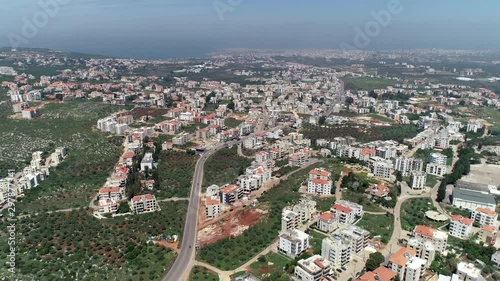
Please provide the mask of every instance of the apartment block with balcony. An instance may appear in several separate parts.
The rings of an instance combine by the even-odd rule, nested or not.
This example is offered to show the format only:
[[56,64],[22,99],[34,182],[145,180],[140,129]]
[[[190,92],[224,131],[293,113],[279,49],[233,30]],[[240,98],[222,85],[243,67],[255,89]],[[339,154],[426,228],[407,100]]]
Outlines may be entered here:
[[496,226],[498,215],[494,210],[486,208],[477,207],[472,213],[471,215],[471,219],[482,226],[487,225]]
[[325,259],[319,255],[315,255],[307,259],[303,259],[298,261],[295,270],[294,274],[297,279],[301,281],[317,281],[324,280],[324,278],[330,275],[331,271],[331,263],[326,259]]
[[279,236],[278,252],[282,253],[289,257],[293,259],[298,256],[305,252],[309,247],[309,235],[297,229],[292,229],[287,231]]
[[463,239],[468,238],[471,233],[473,222],[473,220],[459,215],[453,215],[451,218],[449,226],[449,234],[458,238]]

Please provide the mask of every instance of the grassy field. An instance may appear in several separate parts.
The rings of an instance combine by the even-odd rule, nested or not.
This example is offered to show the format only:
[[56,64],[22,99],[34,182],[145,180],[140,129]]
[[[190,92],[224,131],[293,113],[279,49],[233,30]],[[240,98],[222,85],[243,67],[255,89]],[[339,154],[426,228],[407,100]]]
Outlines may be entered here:
[[194,266],[191,272],[189,279],[189,281],[219,281],[219,279],[218,274],[215,273],[203,267],[198,266]]
[[379,236],[382,243],[386,243],[389,241],[393,231],[394,222],[394,218],[392,214],[387,215],[378,215],[364,214],[362,219],[357,223],[357,227],[358,226],[369,231],[372,237]]
[[428,174],[427,177],[426,182],[426,186],[431,187],[431,188],[435,186],[440,179],[440,177],[433,175]]
[[336,198],[334,197],[322,198],[316,197],[315,200],[317,204],[316,207],[316,209],[322,211],[326,211],[330,210],[331,207],[334,203],[335,205]]
[[394,123],[394,120],[391,119],[387,117],[377,114],[368,114],[367,116],[372,118],[373,119],[378,120],[383,122]]
[[229,128],[235,128],[239,126],[243,121],[235,119],[236,118],[229,117],[224,120],[224,125]]
[[167,152],[161,152],[159,158],[157,169],[159,179],[158,198],[171,197],[188,197],[191,189],[191,185],[195,167],[198,156],[194,155],[190,155],[184,152],[172,151]]
[[425,212],[432,210],[436,211],[430,199],[428,198],[414,198],[408,200],[402,205],[401,212],[401,223],[403,229],[409,231],[413,230],[416,225],[424,225],[431,226],[436,228],[441,226],[446,223],[438,223],[430,220],[425,217]]
[[[308,177],[309,169],[303,169],[291,175],[288,179],[281,182],[273,188],[265,193],[259,200],[262,206],[269,208],[269,214],[256,225],[251,227],[241,235],[230,239],[224,239],[210,245],[205,246],[198,251],[197,259],[211,264],[223,270],[231,270],[243,264],[271,244],[273,240],[277,238],[281,227],[281,219],[282,209],[286,206],[298,202],[300,198],[298,191],[300,184]],[[326,165],[323,163],[317,163],[309,167],[311,168],[320,167]]]
[[388,86],[393,86],[395,85],[395,81],[387,79],[380,78],[362,77],[345,77],[341,79],[346,83],[346,89],[347,89],[351,88],[356,90],[371,91],[375,89],[384,89]]
[[122,138],[110,136],[98,131],[94,127],[98,119],[125,108],[121,107],[91,102],[72,101],[58,104],[53,103],[47,104],[42,108],[42,117],[32,120],[18,120],[7,117],[11,113],[0,110],[0,141],[2,145],[2,153],[0,157],[0,177],[5,175],[7,169],[12,168],[20,169],[25,167],[31,158],[31,152],[38,150],[49,152],[58,146],[65,146],[68,150],[68,156],[56,169],[52,170],[48,179],[41,184],[38,188],[31,190],[18,203],[18,210],[29,211],[47,208],[56,209],[87,206],[88,202],[92,196],[105,181],[121,152]]
[[310,235],[310,239],[309,241],[313,251],[313,254],[317,254],[321,255],[322,240],[327,237],[328,237],[328,235],[318,232],[314,230],[311,230],[309,234]]
[[218,185],[222,185],[235,182],[236,178],[240,175],[244,173],[245,169],[251,165],[252,160],[250,159],[238,156],[237,147],[233,146],[232,148],[222,149],[218,151],[214,154],[206,161],[204,169],[204,186],[206,187],[214,184]]
[[287,264],[291,262],[291,260],[285,256],[277,253],[271,253],[261,257],[255,262],[250,265],[251,273],[260,278],[264,275],[271,274],[271,275],[282,274],[284,273],[284,268]]
[[[17,222],[16,229],[17,240],[16,249],[18,254],[16,258],[16,278],[27,280],[129,280],[133,281],[146,280],[158,280],[173,264],[175,257],[174,252],[149,242],[151,237],[163,234],[182,234],[183,223],[187,208],[187,202],[160,203],[161,212],[100,220],[96,219],[87,210],[78,210],[67,213],[42,214],[21,219]],[[5,262],[8,251],[7,239],[9,235],[2,231],[0,235],[0,261],[1,265],[0,276],[12,281],[14,276],[8,275]],[[8,222],[2,221],[0,225],[1,229],[6,229]]]

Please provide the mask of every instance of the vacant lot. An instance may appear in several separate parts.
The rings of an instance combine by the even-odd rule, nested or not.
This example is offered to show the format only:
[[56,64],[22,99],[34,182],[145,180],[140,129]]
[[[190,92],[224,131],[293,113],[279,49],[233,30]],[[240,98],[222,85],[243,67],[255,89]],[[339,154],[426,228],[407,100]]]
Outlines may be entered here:
[[358,226],[365,229],[369,231],[372,237],[379,236],[382,243],[387,243],[392,235],[394,223],[394,218],[392,214],[378,215],[364,214],[362,218],[357,225]]
[[273,276],[280,275],[284,274],[284,267],[292,261],[285,256],[277,253],[271,253],[264,256],[259,257],[258,261],[255,262],[250,265],[251,273],[260,278],[263,277],[268,276],[268,274]]
[[380,78],[362,77],[345,77],[341,79],[347,84],[344,86],[348,89],[368,91],[371,91],[375,89],[384,89],[388,86],[394,86],[396,81],[392,80]]
[[[41,214],[36,216],[24,218],[18,221],[16,226],[17,242],[16,246],[18,255],[16,262],[16,278],[27,280],[158,280],[170,267],[174,260],[174,254],[171,250],[149,243],[150,237],[165,234],[181,234],[187,206],[186,202],[159,203],[163,211],[154,213],[101,220],[95,218],[85,210],[80,210],[64,213]],[[5,258],[7,254],[7,236],[3,231],[0,237],[0,261],[5,267]],[[13,280],[13,276],[6,275],[6,270],[0,270],[0,277],[5,276],[7,280]],[[1,222],[0,229],[6,229],[8,222]]]
[[194,266],[191,272],[189,279],[189,281],[219,281],[219,276],[215,273],[203,267],[198,266]]
[[212,184],[221,185],[234,182],[238,176],[244,173],[246,168],[250,166],[252,160],[250,159],[238,156],[237,147],[233,146],[232,148],[222,149],[218,151],[208,159],[205,165],[204,170],[204,186],[206,187],[212,185]]
[[114,112],[125,109],[122,107],[92,102],[72,101],[57,104],[53,103],[47,104],[43,107],[41,117],[34,120],[15,120],[10,118],[0,110],[0,141],[2,145],[2,153],[0,157],[0,177],[5,175],[7,169],[12,168],[20,169],[25,167],[31,158],[31,153],[36,150],[49,151],[60,145],[68,148],[68,156],[63,163],[51,172],[49,178],[37,188],[29,191],[17,206],[19,210],[25,211],[46,208],[52,209],[87,206],[91,197],[104,182],[112,169],[121,152],[122,138],[109,136],[94,129],[97,120]]
[[159,197],[188,197],[191,189],[191,185],[195,167],[198,156],[194,155],[190,155],[184,152],[172,151],[161,152],[159,157],[157,169],[159,181],[158,194]]

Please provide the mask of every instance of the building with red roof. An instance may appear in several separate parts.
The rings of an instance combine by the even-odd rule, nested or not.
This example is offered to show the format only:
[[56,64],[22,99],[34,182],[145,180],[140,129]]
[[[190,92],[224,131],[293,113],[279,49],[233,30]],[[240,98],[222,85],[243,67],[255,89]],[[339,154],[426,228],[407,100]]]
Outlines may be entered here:
[[473,224],[473,220],[469,218],[464,217],[460,215],[453,215],[451,218],[449,226],[449,234],[458,238],[463,239],[467,238],[470,234],[472,229]]
[[146,195],[142,195],[134,196],[129,202],[130,210],[134,213],[138,214],[139,213],[153,212],[157,210],[159,210],[159,206],[154,195],[148,194],[144,194]]

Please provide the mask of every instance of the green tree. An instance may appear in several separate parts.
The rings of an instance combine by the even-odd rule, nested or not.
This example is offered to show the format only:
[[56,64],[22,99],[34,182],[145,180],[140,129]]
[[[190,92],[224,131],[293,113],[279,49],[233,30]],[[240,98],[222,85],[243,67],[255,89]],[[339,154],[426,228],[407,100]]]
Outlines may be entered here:
[[379,252],[375,252],[375,253],[370,254],[368,259],[366,263],[366,267],[368,271],[372,271],[379,267],[385,260],[384,256]]

